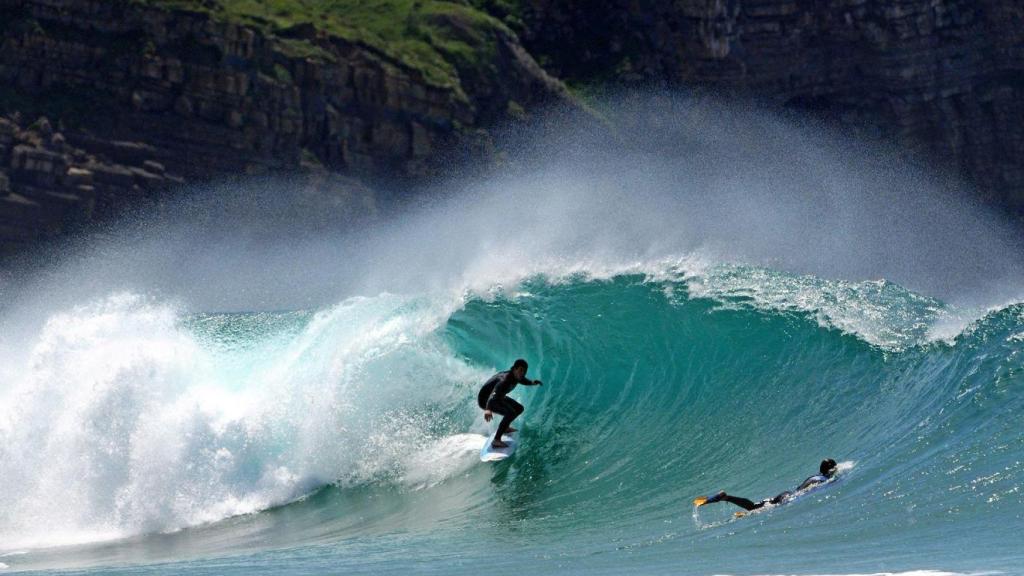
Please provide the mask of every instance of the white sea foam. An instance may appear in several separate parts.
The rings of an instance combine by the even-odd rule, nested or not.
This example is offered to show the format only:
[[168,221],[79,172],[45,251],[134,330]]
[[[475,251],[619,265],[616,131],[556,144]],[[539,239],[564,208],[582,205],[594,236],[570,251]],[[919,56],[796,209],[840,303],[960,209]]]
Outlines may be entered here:
[[[896,572],[851,573],[815,573],[803,574],[799,576],[986,576],[1000,574],[1002,572],[952,572],[936,570],[923,569],[925,570],[915,570]],[[795,576],[797,575],[779,574],[766,574],[758,576]],[[715,575],[718,576],[728,576],[726,575]]]
[[[717,264],[707,255],[693,254],[688,256],[644,262],[624,262],[614,266],[607,263],[593,269],[580,264],[565,268],[536,266],[527,270],[532,274],[542,275],[554,285],[574,280],[603,281],[619,276],[642,275],[650,282],[661,284],[668,300],[675,303],[684,294],[689,298],[716,300],[719,309],[754,309],[773,312],[794,312],[809,315],[823,328],[840,330],[879,347],[896,350],[935,341],[951,342],[987,311],[970,312],[947,305],[933,298],[917,294],[884,280],[857,282],[824,279],[808,275],[795,275],[766,268],[732,264]],[[529,278],[528,274],[504,279],[503,292],[518,294],[517,283]],[[492,288],[474,294],[492,298],[495,293]]]
[[403,449],[408,451],[402,467],[404,471],[402,479],[404,484],[414,489],[428,488],[468,470],[479,462],[477,456],[486,438],[480,434],[465,433],[449,436],[422,446],[403,444]]
[[[433,333],[449,312],[420,300],[387,295],[352,299],[314,315],[298,333],[285,338],[268,337],[247,348],[208,346],[182,325],[178,310],[124,294],[54,315],[32,343],[23,375],[0,402],[0,449],[6,466],[0,468],[0,540],[5,548],[89,542],[145,532],[166,531],[256,511],[297,498],[315,487],[331,482],[358,483],[391,476],[419,485],[437,483],[462,468],[443,468],[405,459],[422,440],[425,423],[417,408],[463,402],[468,383],[478,381],[483,375],[452,357]],[[434,448],[446,455],[459,448],[458,439],[439,439]],[[422,386],[421,378],[432,373],[432,386]],[[59,534],[49,527],[65,527]]]
[[[584,262],[537,261],[507,270],[493,283],[483,282],[461,287],[462,293],[490,300],[497,296],[522,297],[531,295],[521,289],[522,282],[539,276],[554,286],[573,281],[607,281],[620,276],[641,275],[649,282],[661,284],[668,300],[676,302],[683,296],[716,300],[719,309],[754,309],[772,312],[794,312],[809,315],[823,328],[838,330],[885,349],[894,350],[935,342],[954,343],[957,337],[969,331],[979,319],[1014,305],[1017,301],[994,307],[966,308],[945,303],[935,298],[913,292],[886,280],[870,280],[859,282],[821,278],[811,275],[798,275],[762,267],[718,262],[706,252],[695,252],[686,255],[650,260],[605,261],[599,264]],[[453,298],[451,309],[458,307]]]

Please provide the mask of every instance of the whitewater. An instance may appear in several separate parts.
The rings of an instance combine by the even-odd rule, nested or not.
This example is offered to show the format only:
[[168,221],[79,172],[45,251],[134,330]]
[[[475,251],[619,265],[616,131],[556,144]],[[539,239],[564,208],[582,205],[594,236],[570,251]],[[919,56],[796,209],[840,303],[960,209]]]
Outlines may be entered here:
[[[427,201],[400,206],[387,216],[326,222],[292,209],[304,192],[285,180],[253,181],[200,191],[156,216],[138,217],[64,247],[41,265],[3,273],[0,288],[0,572],[167,574],[455,574],[513,570],[539,574],[1020,574],[1024,566],[1018,531],[1024,512],[1024,257],[1017,228],[966,198],[956,181],[896,158],[883,147],[749,107],[664,99],[613,107],[629,152],[574,124],[548,124],[512,143],[508,168],[446,179]],[[525,406],[517,455],[500,464],[479,463],[478,452],[489,429],[474,401],[480,384],[519,356],[530,360],[530,375],[546,384],[513,392]],[[794,488],[828,456],[841,462],[839,479],[786,505],[737,520],[725,503],[693,509],[692,498],[722,490],[756,500]]]

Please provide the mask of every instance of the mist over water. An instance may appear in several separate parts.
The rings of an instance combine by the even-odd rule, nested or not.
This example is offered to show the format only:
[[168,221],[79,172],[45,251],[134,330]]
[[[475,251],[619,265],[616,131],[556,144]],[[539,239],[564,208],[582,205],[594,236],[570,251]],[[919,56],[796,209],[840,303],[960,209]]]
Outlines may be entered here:
[[[402,548],[427,566],[451,561],[436,551],[456,548],[468,567],[490,556],[484,541],[514,525],[544,538],[511,535],[536,571],[557,570],[549,558],[573,557],[585,567],[663,572],[685,557],[710,572],[718,568],[733,537],[745,545],[781,544],[809,557],[827,549],[842,572],[869,569],[1006,567],[1020,558],[996,553],[994,564],[916,563],[914,533],[935,540],[986,526],[986,513],[1011,521],[1022,513],[1019,400],[1024,257],[1018,229],[974,201],[967,187],[900,160],[892,151],[745,105],[665,97],[603,104],[618,127],[612,134],[567,115],[546,117],[533,129],[505,136],[506,166],[452,176],[413,200],[365,213],[282,178],[197,188],[159,212],[117,223],[102,234],[79,240],[42,267],[6,279],[0,314],[0,495],[0,554],[85,542],[85,551],[32,552],[3,563],[48,567],[179,561],[256,551],[237,571],[280,566],[269,551],[328,543],[332,551],[301,552],[309,566],[417,570],[386,550]],[[690,525],[689,499],[725,483],[747,495],[771,496],[827,455],[852,463],[848,481],[812,502],[744,524]],[[520,355],[552,386],[525,392],[524,452],[504,467],[480,467],[474,454],[488,431],[472,401],[482,380]],[[873,545],[881,533],[890,537],[877,560],[864,559],[834,541]],[[788,534],[805,524],[835,538],[811,544]],[[765,566],[806,572],[785,556],[768,554]],[[1010,535],[997,530],[984,546],[998,547]],[[893,469],[906,474],[894,488],[886,476]],[[666,437],[693,441],[666,451]],[[120,540],[154,537],[151,547]],[[1002,447],[991,459],[982,446]],[[881,502],[864,515],[865,500]]]
[[354,294],[451,290],[580,265],[615,266],[697,254],[716,262],[739,262],[853,281],[885,279],[948,302],[998,306],[1018,298],[1024,270],[1019,230],[973,201],[973,191],[951,179],[924,172],[883,147],[836,136],[811,123],[777,117],[748,105],[665,97],[605,104],[620,126],[614,133],[554,114],[534,130],[520,129],[507,137],[507,168],[483,172],[475,168],[436,185],[396,212],[370,215],[329,205],[337,198],[312,196],[287,180],[238,181],[219,186],[199,187],[171,207],[113,228],[107,237],[86,243],[44,274],[48,300],[71,292],[70,303],[124,288],[178,300],[192,310],[290,309],[325,305]]

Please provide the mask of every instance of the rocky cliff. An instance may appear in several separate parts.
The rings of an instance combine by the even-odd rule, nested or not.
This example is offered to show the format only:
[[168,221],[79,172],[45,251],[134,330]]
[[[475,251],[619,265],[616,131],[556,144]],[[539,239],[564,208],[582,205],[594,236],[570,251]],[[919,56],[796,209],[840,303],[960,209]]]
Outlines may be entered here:
[[177,3],[196,7],[186,9],[164,2],[67,0],[5,0],[0,6],[0,114],[9,118],[0,122],[0,245],[11,250],[39,235],[59,233],[69,222],[88,221],[174,184],[243,173],[252,174],[322,168],[361,177],[369,181],[413,179],[429,175],[444,151],[454,146],[487,147],[486,126],[516,116],[540,102],[569,100],[564,87],[538,67],[507,28],[485,15],[471,22],[463,11],[429,13],[430,34],[451,61],[447,76],[364,42],[349,39],[306,22],[272,26],[258,19],[242,20],[208,8],[216,2]]
[[599,85],[697,87],[758,98],[777,106],[809,111],[898,143],[902,149],[941,164],[974,181],[990,200],[1024,214],[1024,6],[1015,0],[729,0],[611,0],[599,6],[578,0],[488,0],[361,3],[355,0],[333,2],[208,0],[0,0],[0,127],[0,251],[10,251],[83,222],[105,217],[181,184],[232,175],[290,172],[343,173],[369,183],[418,180],[436,173],[456,148],[488,155],[491,126],[526,116],[544,102],[576,103],[558,79],[586,89]]
[[902,148],[951,167],[980,186],[991,199],[1024,213],[1024,4],[1016,0],[679,0],[671,3],[651,0],[613,0],[596,11],[592,3],[578,0],[522,0],[517,12],[524,44],[551,73],[575,84],[612,83],[706,88],[762,98],[777,105],[809,110],[896,140]]
[[182,182],[180,177],[167,174],[162,164],[145,158],[155,155],[152,147],[141,143],[113,141],[106,143],[110,150],[125,158],[133,156],[135,161],[115,162],[71,145],[62,133],[55,131],[47,118],[40,118],[27,127],[19,123],[20,115],[15,114],[12,119],[0,118],[0,242],[0,252],[18,251],[28,246],[40,236],[52,236],[89,222],[99,213],[114,213],[129,206],[133,200],[145,198]]

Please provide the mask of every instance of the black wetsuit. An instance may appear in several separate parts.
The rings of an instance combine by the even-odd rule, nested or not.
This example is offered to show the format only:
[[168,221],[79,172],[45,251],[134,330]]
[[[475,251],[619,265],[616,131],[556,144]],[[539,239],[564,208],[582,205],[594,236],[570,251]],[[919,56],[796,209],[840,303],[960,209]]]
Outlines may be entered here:
[[523,406],[506,395],[513,390],[517,384],[533,385],[535,381],[525,378],[517,380],[511,371],[504,371],[496,374],[485,383],[478,393],[478,405],[482,409],[497,413],[503,416],[496,433],[495,439],[500,439],[510,426],[512,421],[524,411]]
[[723,500],[741,507],[748,511],[758,509],[768,504],[777,505],[789,499],[793,494],[816,484],[827,482],[830,477],[823,475],[815,475],[808,478],[798,486],[795,491],[785,491],[772,498],[755,503],[748,499],[729,495],[723,496]]

